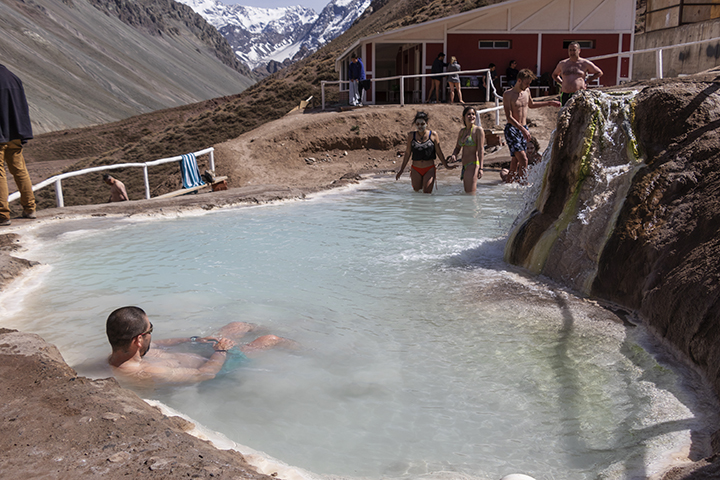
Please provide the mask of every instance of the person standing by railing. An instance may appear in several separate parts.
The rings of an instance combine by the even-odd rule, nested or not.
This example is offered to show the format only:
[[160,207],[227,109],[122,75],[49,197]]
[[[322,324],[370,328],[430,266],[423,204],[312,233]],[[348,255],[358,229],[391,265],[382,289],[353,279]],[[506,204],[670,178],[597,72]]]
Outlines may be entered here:
[[[426,103],[429,103],[434,90],[435,94],[436,102],[440,101],[440,88],[442,80],[442,76],[440,75],[430,77],[431,81],[431,86],[427,98]],[[441,52],[433,62],[431,69],[431,73],[435,74],[439,73],[443,73],[444,68],[448,66],[448,64],[444,62],[445,54]]]
[[456,73],[461,71],[461,67],[457,60],[455,56],[452,56],[450,64],[447,69],[448,72],[455,72],[454,74],[449,76],[448,81],[450,89],[450,99],[449,103],[453,104],[455,92],[456,90],[459,103],[464,104],[462,97],[459,73]]
[[351,61],[348,70],[348,77],[350,81],[349,90],[349,105],[358,106],[362,105],[362,100],[359,85],[360,81],[364,81],[366,78],[365,68],[361,58],[359,58],[354,52],[351,56]]
[[[22,218],[36,219],[35,211],[36,206],[30,178],[22,152],[24,144],[33,137],[28,105],[21,80],[8,70],[4,65],[0,65],[0,155],[13,176],[20,193],[20,197],[23,208]],[[0,226],[6,226],[11,224],[8,196],[8,188],[4,165],[0,165]]]
[[120,202],[129,200],[124,184],[120,181],[116,179],[108,174],[103,174],[103,181],[111,187],[111,195],[108,202]]

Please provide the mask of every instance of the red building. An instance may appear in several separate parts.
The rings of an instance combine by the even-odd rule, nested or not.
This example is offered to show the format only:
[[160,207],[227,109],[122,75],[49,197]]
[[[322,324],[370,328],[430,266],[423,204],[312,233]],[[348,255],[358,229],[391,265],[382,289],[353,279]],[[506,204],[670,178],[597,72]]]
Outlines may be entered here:
[[[635,2],[630,0],[510,0],[498,4],[360,39],[336,59],[336,68],[341,80],[347,80],[347,67],[351,53],[355,53],[364,60],[367,76],[376,80],[367,96],[368,103],[397,103],[399,80],[380,81],[381,78],[424,73],[428,73],[439,52],[446,53],[446,63],[454,55],[464,71],[485,68],[494,62],[498,76],[503,75],[511,60],[516,60],[518,69],[528,68],[551,83],[550,75],[559,61],[567,57],[567,46],[572,41],[579,41],[582,49],[581,56],[585,58],[629,51],[633,48],[635,15]],[[630,79],[631,56],[596,61],[605,74],[600,80],[600,85],[614,85]],[[418,104],[424,99],[429,86],[427,78],[405,79],[405,102]],[[463,96],[472,101],[480,101],[479,81],[472,77],[462,79]]]

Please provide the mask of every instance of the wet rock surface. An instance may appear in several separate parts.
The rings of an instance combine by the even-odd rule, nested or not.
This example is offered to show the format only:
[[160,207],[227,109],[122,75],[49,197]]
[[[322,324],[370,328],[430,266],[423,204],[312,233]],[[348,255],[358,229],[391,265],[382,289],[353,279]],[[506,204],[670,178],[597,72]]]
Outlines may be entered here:
[[[717,394],[720,392],[720,199],[720,72],[712,71],[689,79],[656,82],[641,88],[634,100],[634,130],[637,137],[637,148],[644,163],[634,175],[616,220],[611,224],[596,267],[597,272],[586,293],[630,309],[668,344],[702,371]],[[538,207],[518,231],[507,257],[514,263],[524,265],[547,230],[567,228],[560,220],[570,205],[573,209],[583,182],[583,155],[588,124],[588,112],[584,102],[576,102],[561,114],[553,157],[546,176],[547,185]],[[664,480],[720,478],[720,456],[716,455],[694,464],[673,469],[665,475]],[[553,279],[574,287],[555,262],[548,262],[548,266],[537,270]],[[583,259],[574,258],[578,251],[566,249],[570,253],[559,260],[569,265],[582,265]],[[716,434],[713,443],[714,452],[720,452],[720,435]]]

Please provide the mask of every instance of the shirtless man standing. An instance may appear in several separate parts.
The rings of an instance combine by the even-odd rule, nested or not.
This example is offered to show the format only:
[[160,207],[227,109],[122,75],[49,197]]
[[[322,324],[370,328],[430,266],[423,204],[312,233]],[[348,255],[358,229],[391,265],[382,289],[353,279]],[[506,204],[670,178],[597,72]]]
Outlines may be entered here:
[[111,195],[109,201],[114,202],[128,201],[129,199],[124,184],[120,181],[116,179],[108,174],[103,175],[104,182],[111,187]]
[[[567,102],[577,91],[586,89],[587,84],[602,76],[603,72],[592,62],[580,57],[581,48],[577,42],[570,42],[568,49],[569,58],[559,62],[552,75],[553,79],[561,85],[561,92],[560,96],[561,104],[564,106]],[[591,76],[587,77],[588,73]]]
[[528,108],[538,108],[550,106],[561,107],[560,102],[554,100],[548,101],[534,102],[528,88],[533,80],[537,78],[530,69],[523,69],[518,74],[516,83],[512,89],[506,91],[503,95],[503,102],[507,123],[504,130],[506,142],[512,156],[510,169],[505,181],[509,183],[516,181],[521,181],[525,178],[528,165],[527,148],[527,142],[531,140],[531,135],[526,124]]
[[[238,339],[254,329],[253,325],[242,322],[233,322],[220,329],[217,336],[179,338],[154,341],[151,349],[153,326],[144,311],[138,307],[128,306],[113,311],[107,319],[106,332],[112,348],[112,353],[108,360],[115,374],[121,379],[137,385],[148,386],[164,383],[196,383],[215,378],[231,355],[243,360],[245,354],[278,346],[296,347],[294,341],[272,335],[264,335],[247,344],[237,345],[234,339]],[[214,353],[208,358],[197,354],[171,351],[167,348],[184,343],[213,343]]]

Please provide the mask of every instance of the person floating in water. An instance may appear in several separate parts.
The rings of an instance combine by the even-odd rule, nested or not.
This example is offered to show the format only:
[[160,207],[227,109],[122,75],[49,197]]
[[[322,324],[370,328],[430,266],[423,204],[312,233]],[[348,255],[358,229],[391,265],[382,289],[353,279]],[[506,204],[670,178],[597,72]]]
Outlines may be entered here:
[[[276,347],[296,348],[297,342],[273,335],[264,335],[247,344],[238,345],[235,341],[257,328],[253,325],[242,322],[233,322],[221,328],[217,335],[200,338],[196,336],[152,341],[153,326],[145,312],[140,307],[127,306],[115,310],[109,315],[106,325],[106,333],[113,350],[108,361],[114,372],[122,380],[141,385],[151,385],[167,383],[196,383],[212,379],[226,366],[230,357],[239,357],[243,359],[255,352]],[[198,354],[176,351],[172,351],[171,347],[186,343],[211,343],[214,353],[208,358]]]
[[436,177],[435,159],[439,156],[444,166],[449,169],[458,167],[455,165],[448,165],[440,146],[440,140],[438,134],[427,128],[429,119],[426,112],[417,112],[413,122],[418,130],[408,133],[407,142],[403,162],[396,176],[396,181],[400,178],[412,154],[411,178],[412,186],[415,191],[421,190],[425,193],[432,193]]
[[530,69],[523,69],[518,74],[517,81],[514,87],[503,94],[503,102],[507,123],[504,130],[506,142],[512,156],[509,172],[506,178],[505,182],[524,182],[526,177],[528,164],[527,143],[531,137],[527,123],[528,108],[553,107],[561,107],[560,102],[555,100],[534,102],[529,89],[531,82],[537,78]]
[[475,124],[477,115],[476,111],[474,107],[469,106],[464,108],[463,113],[463,118],[464,126],[460,131],[458,135],[457,144],[449,160],[453,162],[457,159],[457,155],[462,151],[462,165],[461,181],[463,181],[465,192],[475,194],[477,187],[477,180],[483,176],[483,159],[485,138],[484,131],[481,127]]

